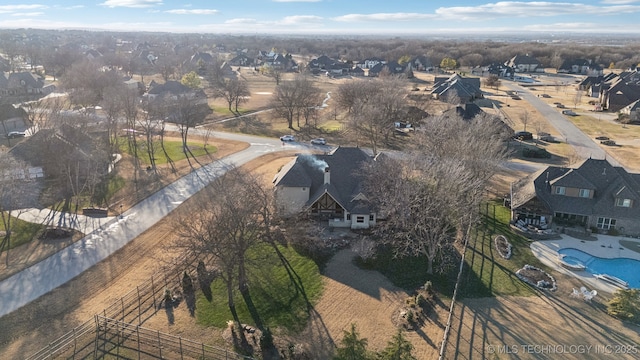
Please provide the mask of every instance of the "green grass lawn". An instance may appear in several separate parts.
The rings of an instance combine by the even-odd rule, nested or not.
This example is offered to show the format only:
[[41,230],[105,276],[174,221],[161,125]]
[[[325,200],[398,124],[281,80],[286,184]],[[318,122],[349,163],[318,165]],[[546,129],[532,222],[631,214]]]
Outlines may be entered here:
[[[280,250],[289,261],[304,287],[304,294],[296,290],[283,266],[272,248],[265,245],[259,245],[251,249],[249,256],[248,269],[250,282],[249,289],[251,299],[264,325],[272,328],[281,327],[293,332],[303,329],[308,318],[306,298],[311,304],[315,303],[320,296],[323,288],[320,272],[316,264],[311,260],[300,255],[290,247],[280,247]],[[227,326],[227,321],[232,319],[227,302],[227,294],[224,282],[220,279],[216,279],[211,285],[212,295],[212,302],[208,301],[203,294],[199,294],[196,303],[196,314],[197,320],[200,324],[222,328]],[[240,320],[244,323],[255,324],[248,307],[240,294],[237,290],[234,298]]]
[[[461,296],[466,297],[485,297],[509,295],[514,296],[530,296],[536,293],[534,289],[517,278],[515,272],[526,264],[531,264],[544,270],[549,271],[533,254],[529,247],[529,241],[525,238],[512,232],[509,226],[510,211],[497,202],[492,202],[482,210],[486,212],[482,226],[478,228],[470,242],[465,257],[466,266],[461,283]],[[500,234],[506,236],[513,246],[513,256],[508,260],[504,259],[495,251],[494,238]]]
[[[170,141],[164,140],[164,146],[168,155],[174,162],[186,159],[182,146],[182,141]],[[208,154],[214,154],[218,149],[214,146],[209,145],[205,147],[203,144],[192,142],[187,142],[187,145],[193,154],[193,155],[197,157]],[[146,150],[146,142],[142,139],[138,139],[137,143],[138,151],[138,156],[141,162],[145,164],[150,164]],[[159,141],[156,141],[155,150],[156,148],[155,156],[157,165],[167,164],[168,160],[161,148]],[[129,153],[129,150],[126,138],[125,136],[120,140],[119,144],[120,152]]]
[[[13,218],[11,224],[12,232],[11,241],[9,249],[11,249],[32,241],[37,235],[45,226],[40,224],[35,224],[27,222],[17,219]],[[5,231],[4,223],[0,221],[0,231]],[[12,215],[16,216],[15,211]],[[0,238],[4,239],[4,235]]]

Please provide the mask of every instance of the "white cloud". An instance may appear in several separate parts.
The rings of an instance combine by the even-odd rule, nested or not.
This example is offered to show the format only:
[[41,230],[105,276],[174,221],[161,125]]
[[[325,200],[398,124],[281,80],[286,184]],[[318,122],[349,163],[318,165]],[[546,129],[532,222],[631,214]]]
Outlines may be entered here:
[[210,9],[174,9],[172,10],[167,10],[163,12],[168,13],[182,15],[212,15],[217,14],[220,12],[218,10]]
[[49,7],[45,5],[35,4],[26,4],[22,5],[0,5],[0,14],[16,12],[14,11],[36,10],[39,10],[48,8]]
[[100,4],[100,5],[113,8],[114,7],[122,7],[139,8],[152,7],[158,5],[162,5],[162,0],[106,0],[105,2]]
[[434,19],[437,17],[433,14],[417,13],[376,13],[374,14],[351,14],[340,16],[333,18],[333,20],[343,22],[368,21],[416,21],[430,19]]
[[233,18],[235,19],[230,19],[225,21],[224,23],[227,24],[253,24],[257,23],[257,20],[253,18]]
[[322,21],[323,19],[322,17],[310,15],[296,15],[294,16],[288,16],[283,18],[282,21],[278,22],[279,24],[288,25],[301,24],[318,23]]
[[598,6],[576,3],[562,2],[564,3],[539,1],[529,2],[505,1],[474,6],[443,7],[436,9],[435,13],[441,18],[449,19],[470,20],[483,20],[501,17],[545,17],[570,14],[581,15],[614,14],[636,12],[640,12],[640,6],[629,5],[609,6]]
[[631,4],[640,2],[640,0],[602,0],[601,3],[606,4],[622,5],[625,4]]
[[22,17],[28,17],[41,16],[45,14],[44,12],[16,12],[10,14],[11,16]]

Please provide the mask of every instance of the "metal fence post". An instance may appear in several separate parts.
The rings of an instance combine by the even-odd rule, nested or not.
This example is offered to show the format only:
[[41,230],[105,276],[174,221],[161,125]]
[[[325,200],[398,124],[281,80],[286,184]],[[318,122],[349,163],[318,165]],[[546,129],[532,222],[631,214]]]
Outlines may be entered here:
[[139,287],[140,286],[136,286],[138,302],[138,324],[141,324],[141,303]]
[[162,358],[162,344],[160,335],[160,331],[158,329],[157,334],[158,338],[159,354],[160,358]]

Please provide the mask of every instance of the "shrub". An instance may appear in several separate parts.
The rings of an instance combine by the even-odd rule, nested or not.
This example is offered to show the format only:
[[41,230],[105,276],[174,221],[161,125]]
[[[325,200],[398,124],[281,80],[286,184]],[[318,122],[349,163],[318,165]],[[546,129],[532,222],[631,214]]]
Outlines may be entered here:
[[613,298],[607,303],[607,313],[612,316],[625,320],[631,321],[636,323],[640,322],[640,289],[630,289],[622,290],[622,289],[615,292]]
[[194,289],[193,284],[193,282],[186,270],[183,275],[182,281],[182,285],[183,291],[185,294],[192,293]]
[[419,307],[424,308],[427,306],[427,300],[424,295],[420,294],[417,294],[415,300],[416,303]]
[[415,316],[413,311],[412,310],[408,310],[406,314],[406,320],[407,320],[409,324],[413,324],[415,321]]
[[618,230],[617,230],[614,228],[607,230],[607,234],[613,236],[618,236],[619,234]]
[[170,289],[166,288],[164,291],[164,295],[163,297],[166,304],[168,304],[172,302],[173,301],[172,294]]
[[433,289],[433,285],[431,281],[429,280],[425,282],[424,286],[424,290],[428,292],[429,293],[431,293]]

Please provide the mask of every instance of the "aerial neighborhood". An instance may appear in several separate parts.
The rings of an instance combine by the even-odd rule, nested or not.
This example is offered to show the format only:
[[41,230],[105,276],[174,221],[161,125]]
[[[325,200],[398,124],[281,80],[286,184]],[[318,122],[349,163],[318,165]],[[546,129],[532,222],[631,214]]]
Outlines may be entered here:
[[[636,45],[588,45],[567,41],[455,41],[406,39],[290,37],[0,29],[0,264],[0,353],[12,358],[171,358],[296,359],[423,359],[486,358],[490,352],[536,342],[603,343],[616,341],[635,349],[640,321],[640,145],[640,63]],[[344,357],[358,343],[364,357]],[[563,311],[572,311],[568,334]]]

